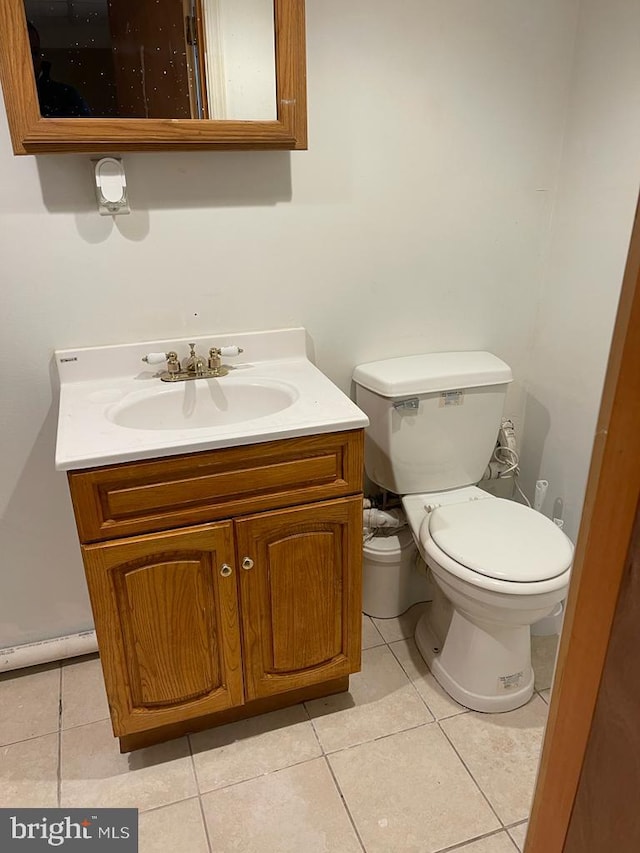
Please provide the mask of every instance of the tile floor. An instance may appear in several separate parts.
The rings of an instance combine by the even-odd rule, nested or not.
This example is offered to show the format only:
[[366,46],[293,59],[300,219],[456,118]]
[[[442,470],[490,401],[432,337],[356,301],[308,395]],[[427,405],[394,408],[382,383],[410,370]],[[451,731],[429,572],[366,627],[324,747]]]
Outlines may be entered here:
[[420,611],[419,605],[397,620],[363,619],[363,672],[352,677],[350,693],[310,702],[122,756],[111,733],[99,662],[92,657],[0,675],[0,807],[134,806],[140,809],[140,853],[359,853],[432,853],[455,850],[461,853],[514,853],[522,849],[545,720],[556,646],[555,638],[533,638],[536,692],[528,705],[511,713],[489,716],[468,711],[449,698],[435,682],[410,638]]

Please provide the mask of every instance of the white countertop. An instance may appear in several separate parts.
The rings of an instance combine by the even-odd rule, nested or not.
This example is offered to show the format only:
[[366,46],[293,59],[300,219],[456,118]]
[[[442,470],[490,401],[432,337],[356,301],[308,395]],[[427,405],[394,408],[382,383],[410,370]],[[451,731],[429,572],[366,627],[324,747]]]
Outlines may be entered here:
[[[159,369],[142,364],[142,356],[150,352],[176,350],[181,359],[188,355],[187,339],[155,341],[124,345],[56,351],[55,356],[61,383],[55,465],[58,470],[71,470],[207,450],[366,427],[369,422],[365,414],[306,357],[306,331],[299,328],[190,338],[196,345],[196,353],[206,355],[211,346],[239,345],[245,351],[238,356],[222,360],[234,369],[225,377],[164,384],[158,377]],[[143,429],[119,425],[112,420],[115,411],[131,401],[171,389],[177,400],[193,401],[197,386],[207,385],[206,394],[217,402],[225,400],[225,381],[229,392],[232,385],[282,388],[291,398],[291,403],[276,413],[241,421],[193,428]]]

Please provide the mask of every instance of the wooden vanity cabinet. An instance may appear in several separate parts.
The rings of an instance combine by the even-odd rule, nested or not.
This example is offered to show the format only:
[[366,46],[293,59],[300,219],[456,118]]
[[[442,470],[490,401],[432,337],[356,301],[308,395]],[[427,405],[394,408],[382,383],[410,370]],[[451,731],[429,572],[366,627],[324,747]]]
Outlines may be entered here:
[[221,723],[348,688],[348,675],[360,669],[361,634],[362,486],[363,430],[344,432],[70,472],[69,481],[76,516],[114,732],[125,751]]

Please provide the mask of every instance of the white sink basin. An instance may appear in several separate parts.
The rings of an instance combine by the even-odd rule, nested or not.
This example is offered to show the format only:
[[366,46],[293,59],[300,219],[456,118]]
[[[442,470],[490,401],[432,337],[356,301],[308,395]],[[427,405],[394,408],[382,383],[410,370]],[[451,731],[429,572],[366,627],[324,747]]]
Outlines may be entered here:
[[292,405],[298,397],[296,389],[288,385],[263,379],[258,383],[226,376],[223,380],[210,380],[204,379],[167,385],[158,383],[152,391],[133,392],[104,412],[108,420],[122,427],[141,430],[166,430],[203,429],[257,419],[280,412]]
[[[306,330],[298,328],[182,339],[149,341],[130,344],[56,351],[56,361],[60,378],[60,394],[55,466],[60,470],[74,470],[201,451],[360,428],[369,424],[365,414],[308,359]],[[206,354],[211,347],[242,346],[243,358],[233,358],[231,373],[218,379],[201,379],[172,383],[161,382],[157,368],[141,365],[146,353],[175,351],[187,356],[190,343],[195,341],[197,352]]]

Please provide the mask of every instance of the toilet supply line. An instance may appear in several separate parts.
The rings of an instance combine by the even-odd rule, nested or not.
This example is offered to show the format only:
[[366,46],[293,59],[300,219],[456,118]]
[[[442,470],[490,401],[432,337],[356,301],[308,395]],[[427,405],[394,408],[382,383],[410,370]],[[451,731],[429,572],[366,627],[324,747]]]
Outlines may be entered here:
[[[503,418],[501,424],[498,436],[498,441],[493,453],[493,460],[500,465],[504,465],[507,467],[497,474],[497,478],[504,478],[512,475],[515,487],[517,491],[524,500],[527,506],[531,509],[531,502],[521,488],[518,482],[519,471],[519,456],[516,445],[515,430],[513,422],[510,418]],[[488,469],[491,469],[491,462]]]

